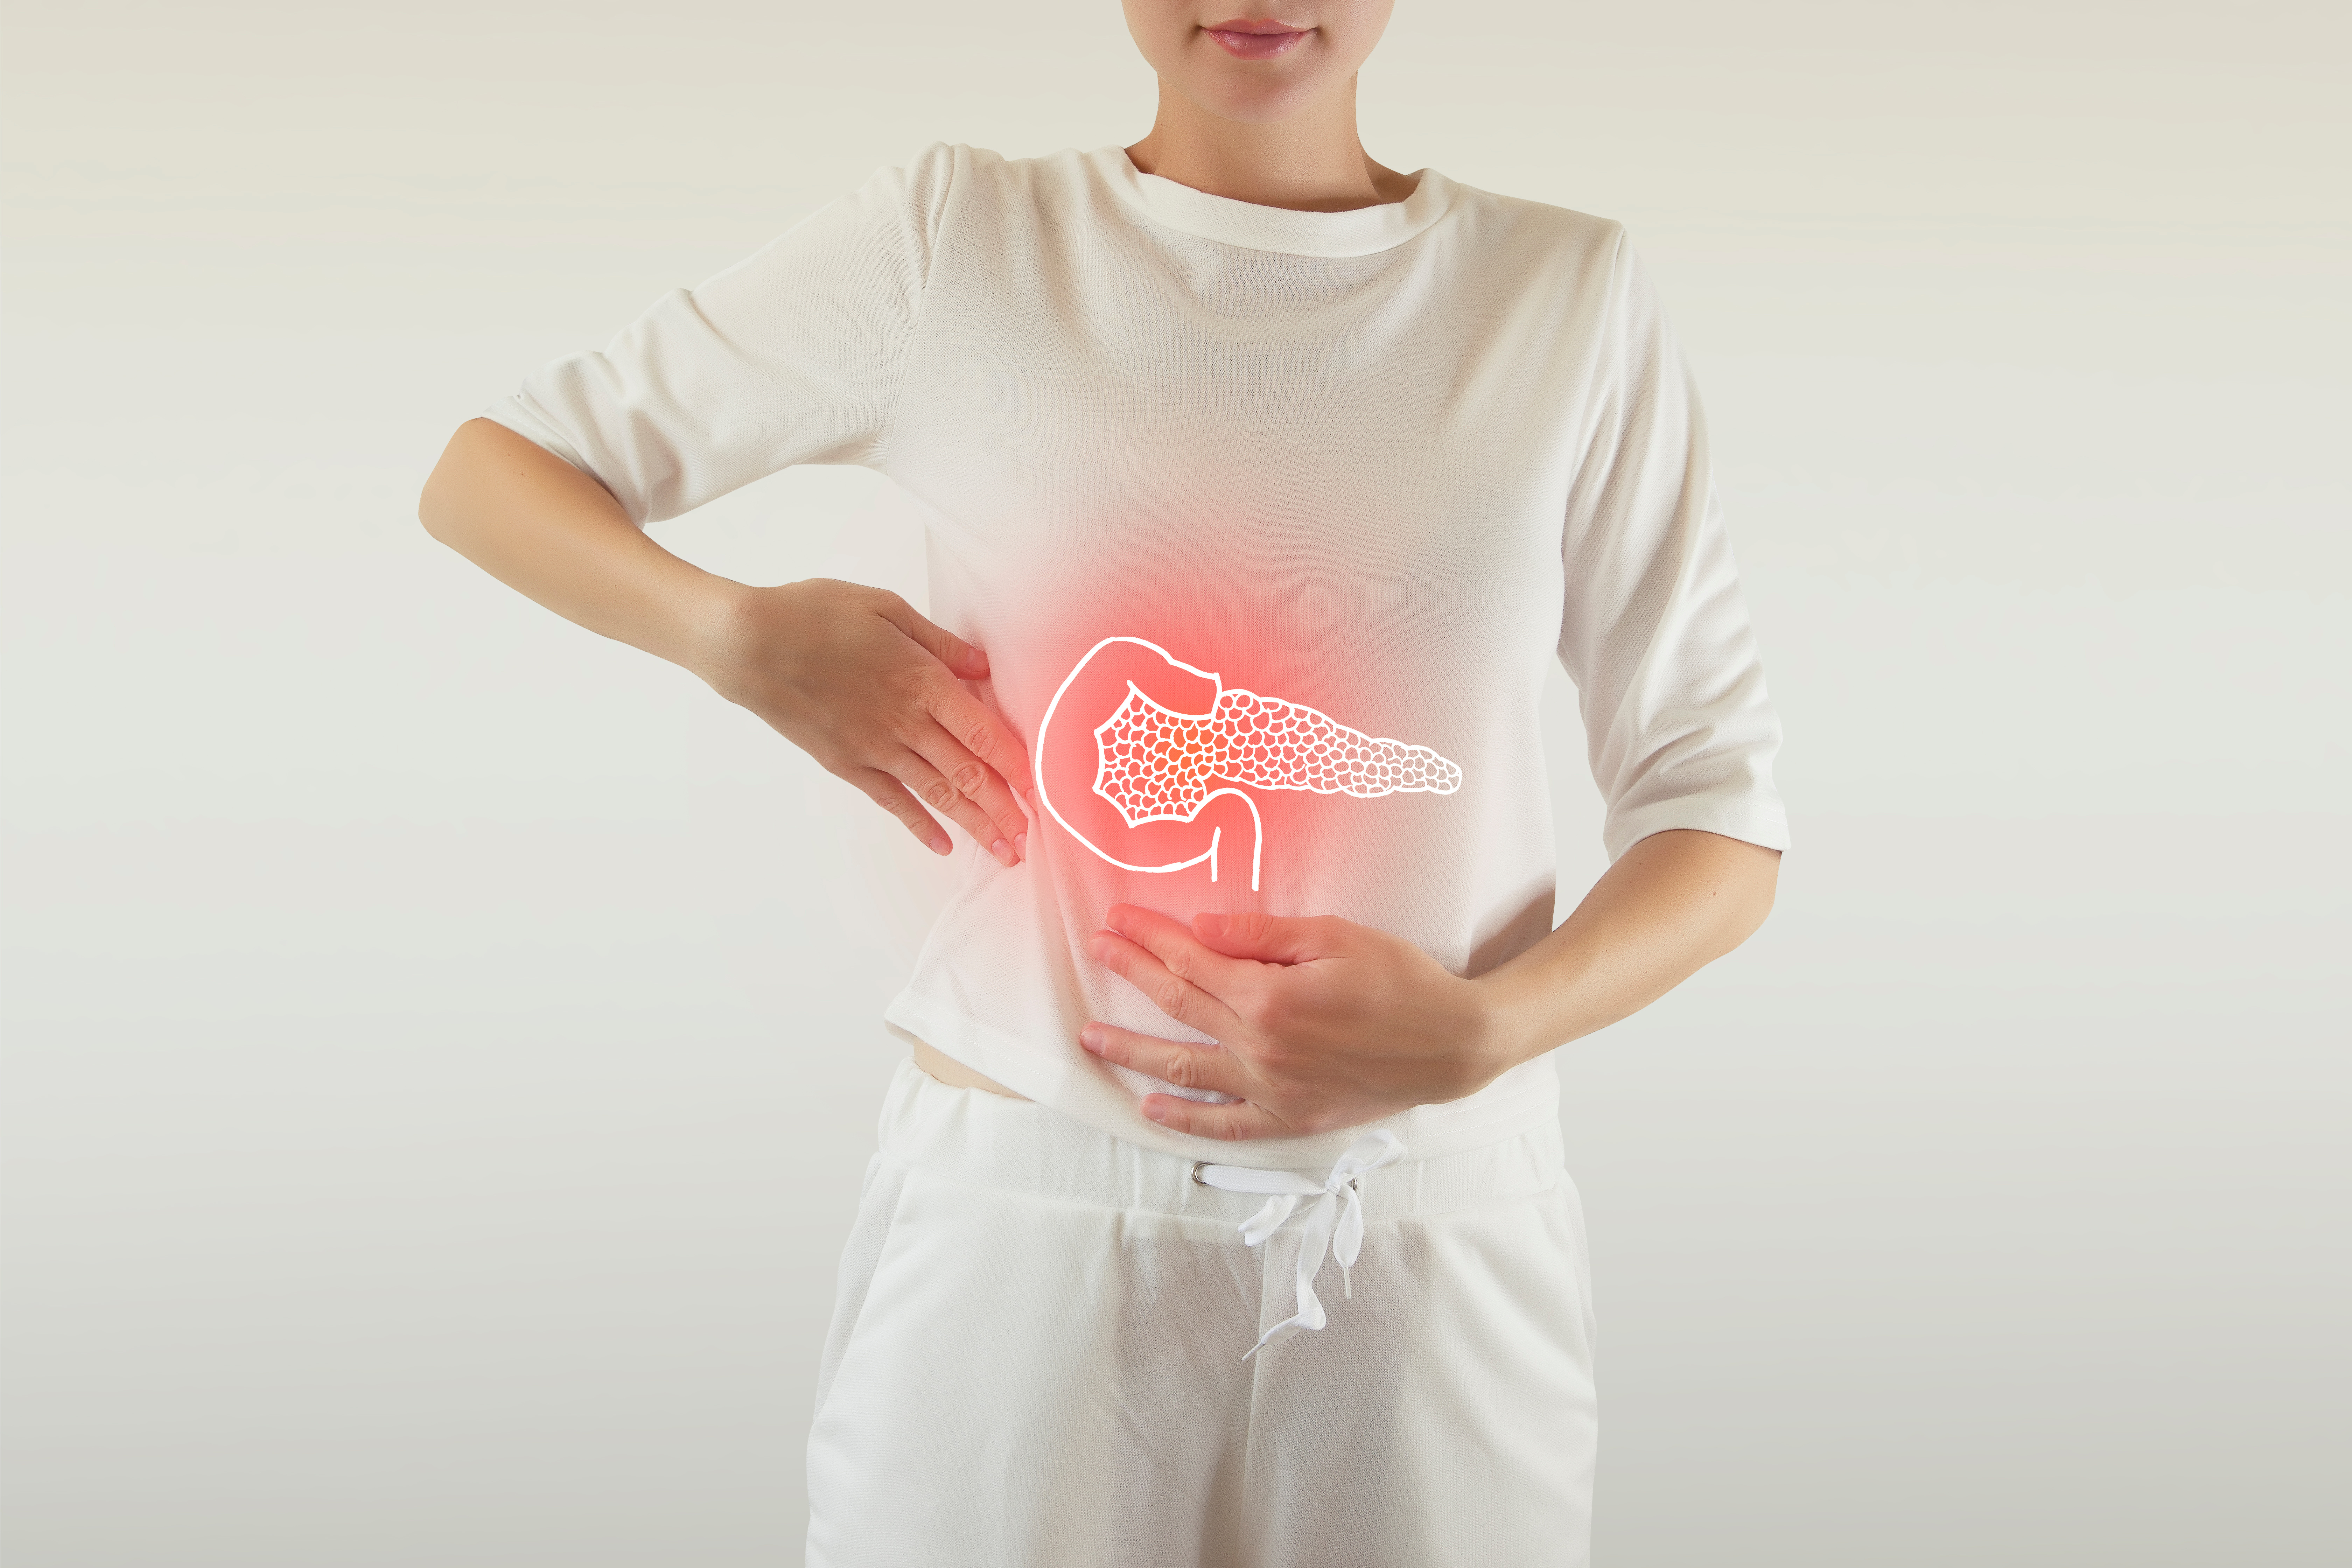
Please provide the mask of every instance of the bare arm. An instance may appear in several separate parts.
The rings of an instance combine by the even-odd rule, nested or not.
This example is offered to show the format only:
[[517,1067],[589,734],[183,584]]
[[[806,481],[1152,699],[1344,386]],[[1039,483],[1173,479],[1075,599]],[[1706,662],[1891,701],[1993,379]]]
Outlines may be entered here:
[[952,818],[1007,866],[1024,856],[1027,819],[1014,795],[1029,771],[1019,740],[961,684],[987,676],[986,656],[922,617],[895,594],[821,579],[773,587],[751,587],[694,567],[646,535],[595,479],[493,420],[476,418],[460,426],[425,484],[418,513],[428,532],[526,596],[583,626],[680,665],[754,713],[900,820],[920,840],[944,854],[950,841],[923,806]]
[[1180,1131],[1229,1139],[1301,1134],[1363,1124],[1412,1107],[1466,1097],[1514,1067],[1633,1014],[1746,939],[1769,912],[1780,852],[1705,831],[1675,828],[1644,837],[1621,857],[1560,927],[1513,960],[1474,980],[1455,976],[1403,938],[1333,917],[1196,916],[1190,928],[1157,912],[1118,905],[1093,942],[1094,954],[1173,1017],[1217,1041],[1203,1047],[1092,1023],[1080,1035],[1086,1049],[1181,1087],[1213,1089],[1236,1097],[1234,1104],[1213,1104],[1161,1093],[1145,1098],[1144,1114]]
[[713,663],[742,585],[702,570],[669,552],[634,524],[611,494],[593,477],[493,420],[477,417],[459,426],[425,483],[418,515],[429,533],[512,588],[576,624],[700,673]]
[[1606,1026],[1648,1005],[1707,963],[1733,951],[1762,924],[1773,905],[1781,851],[1715,834],[1679,828],[1654,834],[1633,844],[1597,882],[1570,917],[1543,940],[1475,982],[1487,998],[1490,1052],[1507,1068]]

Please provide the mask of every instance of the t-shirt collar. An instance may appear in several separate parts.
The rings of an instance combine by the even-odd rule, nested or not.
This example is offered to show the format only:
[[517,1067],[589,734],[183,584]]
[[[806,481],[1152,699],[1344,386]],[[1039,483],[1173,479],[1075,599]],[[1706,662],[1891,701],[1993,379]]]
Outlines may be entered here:
[[1166,178],[1137,170],[1120,144],[1087,152],[1086,159],[1122,197],[1155,221],[1191,234],[1246,248],[1321,257],[1357,257],[1389,249],[1421,234],[1446,213],[1457,189],[1441,172],[1426,168],[1418,171],[1415,189],[1404,201],[1337,212],[1301,211],[1258,205],[1204,193]]

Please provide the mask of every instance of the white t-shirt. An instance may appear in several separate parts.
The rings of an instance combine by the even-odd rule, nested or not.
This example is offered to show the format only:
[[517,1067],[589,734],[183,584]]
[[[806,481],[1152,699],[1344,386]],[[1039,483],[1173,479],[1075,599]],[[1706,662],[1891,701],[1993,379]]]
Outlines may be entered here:
[[[598,478],[637,522],[668,519],[793,463],[857,463],[888,474],[925,511],[931,618],[987,652],[992,678],[974,688],[1033,749],[1039,808],[1018,868],[973,850],[887,1021],[1020,1093],[1134,1142],[1181,1154],[1281,1168],[1328,1165],[1356,1134],[1224,1144],[1169,1131],[1136,1109],[1160,1083],[1086,1053],[1075,1037],[1089,1019],[1197,1042],[1087,951],[1109,906],[1334,915],[1404,936],[1456,974],[1482,974],[1545,936],[1554,919],[1555,854],[1538,700],[1553,657],[1576,682],[1612,860],[1649,833],[1691,827],[1785,848],[1788,826],[1769,773],[1780,740],[1719,510],[1697,396],[1651,280],[1617,222],[1470,188],[1426,168],[1404,202],[1326,214],[1247,205],[1138,172],[1118,145],[1022,160],[942,142],[870,179],[695,289],[668,291],[605,348],[553,361],[485,414]],[[1555,1113],[1558,1083],[1547,1056],[1462,1099],[1382,1122],[1424,1156],[1509,1136]]]

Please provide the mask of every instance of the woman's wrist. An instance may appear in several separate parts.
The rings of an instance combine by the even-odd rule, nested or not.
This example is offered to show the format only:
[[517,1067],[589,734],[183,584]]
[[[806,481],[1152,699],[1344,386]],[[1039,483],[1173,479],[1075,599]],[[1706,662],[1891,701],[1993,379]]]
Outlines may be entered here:
[[1507,986],[1498,984],[1499,971],[1466,982],[1478,1011],[1479,1025],[1471,1046],[1473,1093],[1529,1058],[1525,1024],[1517,1000]]
[[664,647],[649,649],[692,672],[721,693],[738,688],[741,671],[757,647],[757,588],[695,567],[693,577],[680,581],[670,599]]
[[1484,1075],[1482,1084],[1552,1050],[1572,1036],[1563,1028],[1561,987],[1568,982],[1524,956],[1469,982],[1480,1010],[1481,1026],[1474,1051]]

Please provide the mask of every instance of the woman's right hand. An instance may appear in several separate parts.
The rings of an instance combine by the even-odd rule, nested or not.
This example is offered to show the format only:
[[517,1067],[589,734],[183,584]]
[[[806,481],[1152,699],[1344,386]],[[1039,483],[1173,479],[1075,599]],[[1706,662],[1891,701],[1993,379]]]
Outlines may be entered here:
[[1025,858],[1027,819],[1016,797],[1028,797],[1029,758],[1012,731],[961,684],[988,676],[986,656],[919,615],[895,593],[836,580],[815,579],[733,595],[696,670],[719,694],[753,712],[826,769],[856,787],[938,853],[949,853],[951,842],[929,812],[950,817],[1009,868]]

